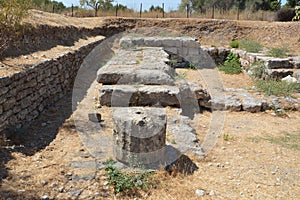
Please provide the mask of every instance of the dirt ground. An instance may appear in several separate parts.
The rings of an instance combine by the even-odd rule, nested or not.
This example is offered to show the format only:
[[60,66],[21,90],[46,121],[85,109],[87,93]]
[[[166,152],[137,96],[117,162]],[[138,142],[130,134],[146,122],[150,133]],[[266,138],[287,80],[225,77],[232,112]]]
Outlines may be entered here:
[[[299,112],[289,112],[284,116],[277,116],[271,111],[258,113],[236,112],[226,112],[226,119],[221,133],[217,143],[207,157],[202,159],[192,156],[191,158],[199,168],[193,175],[185,176],[181,174],[169,174],[163,170],[159,171],[154,175],[158,183],[157,188],[138,194],[134,197],[115,195],[112,188],[108,186],[104,170],[89,168],[78,168],[73,166],[73,162],[97,162],[88,152],[81,141],[74,124],[72,113],[71,92],[42,114],[37,120],[23,129],[9,130],[4,135],[0,135],[0,199],[40,199],[44,196],[54,199],[189,199],[288,199],[298,200],[300,196],[300,116]],[[255,37],[261,29],[266,29],[256,38],[266,44],[272,45],[272,39],[277,35],[280,40],[273,43],[276,45],[291,42],[295,53],[299,47],[298,41],[300,28],[291,23],[245,22],[240,22],[240,37]],[[221,73],[224,86],[232,88],[248,88],[252,84],[251,79],[242,74],[232,76]],[[200,117],[201,121],[197,130],[199,140],[203,141],[211,121],[211,112],[204,112]],[[217,39],[221,33],[221,29],[212,33],[211,37],[204,35],[201,39],[211,45],[227,43],[232,34],[230,33],[227,40]],[[87,24],[85,19],[75,20],[70,22],[63,16],[60,25],[71,24],[78,26],[94,26],[94,24]],[[42,14],[37,22],[43,23],[43,20],[48,20],[48,14]],[[186,79],[195,81],[192,71],[186,74]],[[195,190],[202,190],[206,193],[202,197],[195,194]],[[73,175],[83,175],[83,178],[77,178]],[[50,22],[57,26],[58,20]],[[266,38],[274,29],[276,34],[270,35]],[[39,55],[46,54],[49,52],[37,53]],[[231,31],[230,26],[225,31]],[[91,179],[85,174],[92,175]],[[180,22],[177,26],[179,30]],[[249,27],[254,27],[252,31]]]

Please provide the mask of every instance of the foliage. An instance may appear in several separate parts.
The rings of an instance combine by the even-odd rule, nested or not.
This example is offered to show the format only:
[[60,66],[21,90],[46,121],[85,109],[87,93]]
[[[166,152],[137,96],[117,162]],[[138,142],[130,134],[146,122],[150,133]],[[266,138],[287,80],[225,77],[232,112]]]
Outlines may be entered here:
[[115,162],[111,158],[104,163],[106,172],[108,177],[109,184],[114,187],[115,193],[128,192],[135,192],[140,189],[146,190],[150,188],[152,186],[154,186],[154,182],[151,179],[152,171],[141,171],[129,174],[130,173],[122,172],[114,166]]
[[149,10],[151,12],[163,12],[163,8],[159,6],[154,7],[153,5],[152,5]]
[[290,51],[285,47],[281,47],[277,48],[272,48],[268,51],[267,56],[280,58],[284,58],[287,57],[287,53]]
[[238,74],[242,72],[242,67],[240,63],[238,55],[234,54],[235,53],[230,52],[226,59],[226,60],[223,65],[219,66],[219,70],[223,71],[227,74]]
[[295,9],[295,15],[292,20],[295,21],[299,21],[300,19],[300,6],[296,6]]
[[280,10],[276,12],[275,21],[281,21],[283,22],[288,21],[292,21],[292,20],[295,15],[295,10],[292,8],[284,8],[280,9]]
[[61,2],[49,0],[32,0],[32,2],[33,6],[37,8],[47,12],[51,12],[53,11],[57,13],[59,13],[67,9],[65,5]]
[[80,4],[81,6],[85,6],[85,5],[92,8],[94,11],[96,17],[99,10],[105,11],[112,10],[114,7],[112,3],[115,1],[113,0],[80,0]]
[[248,71],[251,73],[251,77],[255,79],[262,79],[266,78],[267,74],[266,67],[264,63],[260,61],[256,62],[254,62],[250,67]]
[[245,39],[241,41],[240,44],[240,48],[243,49],[248,52],[257,53],[262,50],[263,46],[259,43],[248,39]]
[[0,0],[0,54],[0,59],[1,59],[3,52],[8,48],[10,41],[11,41],[16,37],[21,34],[23,26],[22,25],[22,20],[28,13],[28,11],[31,5],[29,0]]
[[236,10],[237,8],[241,10],[250,10],[254,11],[263,10],[268,10],[275,11],[280,9],[281,7],[281,1],[279,0],[182,0],[180,6],[180,10],[185,10],[188,4],[192,9],[192,11],[196,12],[201,13],[205,12],[208,9],[213,7],[216,9],[223,10],[221,11],[228,10]]
[[235,48],[239,48],[239,42],[235,40],[232,40],[229,45],[231,46],[229,47]]
[[300,91],[300,84],[298,83],[289,83],[285,81],[278,80],[272,79],[268,79],[270,80],[255,80],[255,84],[256,88],[262,91],[267,95],[284,96],[290,96],[294,93],[299,93]]

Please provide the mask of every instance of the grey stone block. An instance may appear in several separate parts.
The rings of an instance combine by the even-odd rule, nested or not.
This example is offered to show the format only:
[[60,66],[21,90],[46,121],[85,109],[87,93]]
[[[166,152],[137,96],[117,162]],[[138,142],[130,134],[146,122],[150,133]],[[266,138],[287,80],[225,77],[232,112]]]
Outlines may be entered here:
[[166,141],[166,110],[163,108],[153,108],[131,107],[125,108],[114,108],[113,111],[114,128],[113,129],[114,141],[114,145],[115,155],[117,159],[125,163],[138,162],[142,164],[149,164],[161,160],[161,159],[158,153],[164,149]]
[[246,111],[254,113],[256,112],[260,112],[262,108],[262,103],[258,100],[256,98],[252,97],[249,96],[249,97],[244,98],[242,102],[243,110]]
[[258,61],[261,61],[265,63],[269,70],[270,69],[275,69],[286,68],[288,69],[293,68],[293,64],[291,63],[289,58],[277,58],[267,57],[259,56],[257,57]]
[[135,85],[104,85],[99,91],[99,100],[101,105],[112,106],[118,106],[122,107],[127,106],[151,106],[155,105],[164,106],[170,106],[179,107],[180,105],[178,98],[180,94],[179,89],[175,86],[169,86],[165,85],[159,86],[151,85],[147,86]]

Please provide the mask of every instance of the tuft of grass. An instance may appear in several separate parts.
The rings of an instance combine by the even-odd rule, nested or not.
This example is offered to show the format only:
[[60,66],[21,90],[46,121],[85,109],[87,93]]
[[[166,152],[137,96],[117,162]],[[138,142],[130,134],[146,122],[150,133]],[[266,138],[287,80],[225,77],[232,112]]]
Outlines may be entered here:
[[225,133],[224,135],[223,133],[223,137],[224,141],[231,141],[235,138],[234,137],[229,135],[230,134]]
[[241,41],[240,44],[240,48],[243,49],[248,52],[257,53],[263,49],[263,47],[260,43],[247,39],[245,39]]
[[298,40],[299,44],[300,42],[300,37]]
[[264,139],[268,141],[271,143],[281,145],[281,146],[289,149],[300,150],[300,134],[292,134],[288,133],[283,136],[276,137],[272,136],[270,136],[267,138]]
[[129,194],[129,193],[133,194],[137,194],[139,189],[143,190],[147,190],[151,188],[151,187],[155,185],[154,181],[151,178],[152,173],[153,175],[153,171],[149,171],[143,170],[136,172],[132,173],[124,172],[121,171],[115,167],[115,161],[111,159],[108,160],[104,162],[106,174],[107,174],[109,183],[113,187],[116,194],[121,193]]
[[239,44],[240,45],[238,41],[234,40],[233,40],[229,43],[230,47],[235,48],[239,48]]
[[231,52],[230,52],[226,59],[226,60],[223,65],[218,66],[219,70],[223,71],[227,74],[238,74],[242,72],[242,67],[240,63],[238,55],[234,54]]
[[299,150],[300,152],[300,134],[294,134],[286,133],[282,136],[272,136],[268,135],[263,137],[256,136],[247,138],[247,141],[251,142],[258,143],[264,140],[265,141],[282,146],[282,147],[295,150]]
[[266,94],[266,95],[285,96],[290,96],[294,93],[299,93],[300,91],[300,84],[298,83],[289,83],[284,81],[272,79],[268,79],[270,80],[255,80],[255,84],[256,88],[260,90]]
[[288,56],[289,55],[287,55],[289,51],[288,48],[284,47],[281,47],[277,48],[273,48],[268,51],[267,56],[279,58],[284,58]]

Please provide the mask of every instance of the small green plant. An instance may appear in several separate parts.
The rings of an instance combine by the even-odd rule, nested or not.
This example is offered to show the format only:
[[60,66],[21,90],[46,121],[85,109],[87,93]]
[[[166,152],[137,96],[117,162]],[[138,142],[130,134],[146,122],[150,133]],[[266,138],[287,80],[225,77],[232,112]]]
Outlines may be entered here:
[[241,41],[240,44],[240,48],[243,49],[248,52],[257,53],[262,50],[263,46],[259,43],[248,39],[245,39]]
[[267,74],[267,72],[266,67],[264,63],[260,61],[259,61],[252,63],[249,69],[248,68],[248,72],[250,72],[250,76],[254,79],[262,79],[266,78]]
[[196,70],[197,69],[195,65],[191,63],[187,62],[184,67],[185,69],[189,69]]
[[299,44],[300,42],[300,37],[298,40]]
[[262,91],[267,95],[284,96],[290,96],[294,93],[299,93],[300,91],[300,84],[298,83],[289,83],[285,81],[278,80],[272,79],[268,79],[270,80],[255,80],[255,84],[256,88]]
[[187,75],[187,73],[185,72],[181,72],[183,73],[176,73],[175,77],[174,78],[176,81],[185,79]]
[[232,40],[229,45],[231,46],[229,47],[235,48],[239,48],[239,44],[240,45],[238,41],[234,40]]
[[223,133],[223,139],[226,141],[231,141],[235,138],[234,137],[229,135],[230,134],[225,133],[224,135]]
[[136,172],[132,173],[124,172],[121,171],[115,167],[115,161],[111,159],[108,160],[104,162],[105,168],[106,173],[107,173],[109,184],[113,187],[116,194],[119,193],[125,193],[129,192],[136,193],[138,189],[146,190],[150,188],[155,185],[153,181],[151,180],[151,176],[153,173],[153,171],[149,171],[143,170]]
[[234,54],[235,53],[230,52],[226,59],[226,60],[223,65],[219,66],[219,70],[223,71],[227,74],[238,74],[242,72],[242,67],[240,63],[238,55]]
[[280,58],[284,58],[287,57],[288,52],[289,52],[288,48],[284,47],[280,47],[278,48],[272,48],[268,51],[267,56]]

